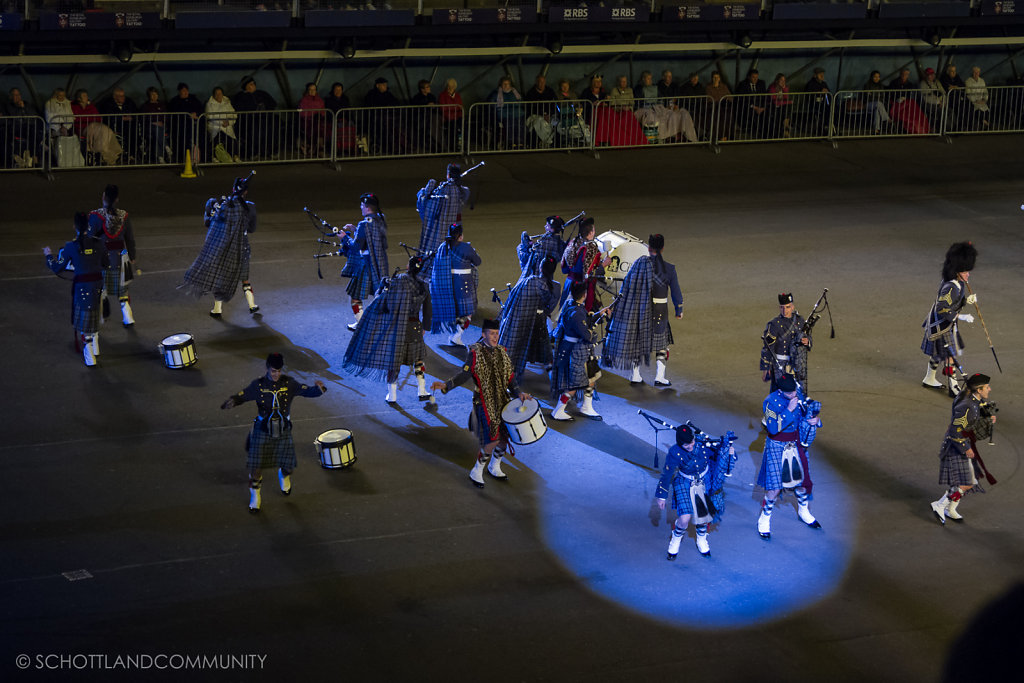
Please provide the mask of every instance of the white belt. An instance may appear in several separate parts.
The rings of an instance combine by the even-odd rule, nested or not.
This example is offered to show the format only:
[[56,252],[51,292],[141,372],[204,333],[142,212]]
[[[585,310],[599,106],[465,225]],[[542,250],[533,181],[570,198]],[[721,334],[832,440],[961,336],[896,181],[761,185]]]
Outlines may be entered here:
[[680,471],[680,473],[684,478],[698,481],[702,480],[707,473],[709,468],[706,468],[698,474],[694,475],[690,475]]
[[789,360],[790,356],[788,355],[776,354],[776,358],[779,360]]
[[465,275],[472,274],[472,269],[452,269],[451,272],[454,275]]
[[668,298],[652,298],[652,302],[655,304],[667,304],[668,302]]
[[573,343],[577,343],[581,341],[580,338],[566,336],[562,338],[568,342]]
[[370,255],[370,251],[369,250],[365,251],[360,250],[359,252],[360,256],[366,256]]

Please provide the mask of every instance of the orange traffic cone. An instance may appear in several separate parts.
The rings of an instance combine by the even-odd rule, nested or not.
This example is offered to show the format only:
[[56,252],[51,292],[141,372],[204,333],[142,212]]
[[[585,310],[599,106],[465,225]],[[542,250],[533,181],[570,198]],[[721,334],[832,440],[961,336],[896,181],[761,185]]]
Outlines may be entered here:
[[180,175],[180,177],[185,178],[196,178],[197,176],[193,169],[191,155],[191,151],[186,149],[185,167],[183,171]]

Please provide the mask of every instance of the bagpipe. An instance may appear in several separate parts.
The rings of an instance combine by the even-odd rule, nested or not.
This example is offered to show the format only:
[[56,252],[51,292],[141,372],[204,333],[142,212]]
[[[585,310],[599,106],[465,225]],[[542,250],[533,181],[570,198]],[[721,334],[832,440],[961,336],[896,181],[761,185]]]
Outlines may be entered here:
[[819,309],[823,306],[822,311],[827,311],[830,321],[831,330],[829,338],[835,338],[835,332],[829,304],[827,297],[828,288],[826,287],[815,304],[811,312],[805,320],[802,329],[803,336],[808,336],[811,332],[814,326],[819,320],[821,316]]
[[[981,418],[989,422],[988,435],[988,445],[994,445],[994,424],[992,424],[990,418],[994,417],[999,409],[997,405],[994,401],[983,401],[979,403],[979,414]],[[996,478],[989,472],[977,449],[975,435],[971,432],[969,436],[972,448],[975,454],[973,461],[978,473],[982,475],[990,485],[995,485],[997,482]]]
[[514,285],[511,283],[506,283],[505,288],[499,290],[494,287],[490,288],[490,290],[492,297],[492,302],[499,304],[499,313],[504,304],[500,295],[507,292],[510,293]]
[[[344,255],[344,245],[336,241],[325,239],[325,237],[337,238],[339,235],[343,238],[346,234],[344,230],[329,223],[307,207],[302,209],[310,219],[313,227],[321,234],[317,239],[317,252],[313,257],[317,264],[317,272],[319,279],[323,279],[319,259]],[[324,245],[334,248],[330,251],[324,252]]]
[[[689,426],[693,432],[695,441],[701,445],[714,450],[730,448],[738,438],[736,434],[730,430],[724,435],[716,439],[707,434],[688,419],[683,425]],[[680,425],[672,425],[658,417],[638,408],[638,414],[645,418],[650,426],[655,430],[655,449],[654,468],[659,469],[659,455],[657,443],[658,435],[661,431],[675,431]],[[738,456],[732,455],[726,468],[726,476],[731,476],[734,463],[736,462]]]
[[[564,223],[562,228],[563,232],[567,228],[575,225],[586,216],[586,210],[581,210],[578,214]],[[541,233],[536,235],[527,235],[529,241],[535,241],[547,233]]]
[[415,256],[420,257],[423,261],[423,268],[425,269],[427,264],[436,254],[436,250],[429,251],[425,251],[417,247],[410,246],[404,242],[399,242],[400,246],[405,250],[407,259],[410,259]]
[[[431,199],[447,199],[448,197],[445,190],[441,190],[447,184],[447,180],[436,187],[432,192],[430,196]],[[485,161],[481,161],[481,162],[461,173],[458,179],[452,179],[460,181],[475,170],[485,165]]]
[[[238,192],[234,186],[231,195],[222,195],[219,201],[215,202],[206,212],[204,216],[204,222],[211,220],[220,210],[223,205],[230,199],[236,196]],[[235,186],[246,190],[249,182],[256,173],[254,168],[247,177]]]

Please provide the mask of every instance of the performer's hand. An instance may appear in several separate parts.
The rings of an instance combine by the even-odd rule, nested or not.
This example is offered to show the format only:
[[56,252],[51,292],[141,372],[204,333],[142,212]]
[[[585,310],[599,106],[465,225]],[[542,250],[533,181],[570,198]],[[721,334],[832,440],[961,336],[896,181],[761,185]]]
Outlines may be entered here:
[[529,246],[531,243],[530,236],[527,231],[523,230],[521,234],[521,244],[524,246]]
[[666,499],[658,498],[657,500],[658,506],[660,510],[664,510],[666,506]]
[[676,319],[682,319],[683,317],[683,313],[681,312],[676,315]]
[[996,420],[996,416],[992,415],[990,419],[992,424],[995,424]]
[[525,392],[520,392],[518,397],[521,401],[525,403],[527,401],[532,399],[533,397],[529,394]]
[[787,407],[787,411],[791,412],[795,411],[799,404],[799,396],[794,396],[789,402]]
[[821,422],[821,421],[819,416],[814,416],[814,417],[807,420],[808,424],[809,424],[816,427],[820,426]]
[[351,223],[344,226],[343,225],[342,234],[346,231],[353,231],[355,230],[355,226]]
[[970,305],[973,305],[977,303],[977,295],[972,293],[968,295],[966,299],[966,303]]
[[730,456],[734,456],[736,455],[734,446],[730,446],[729,449],[728,453]]
[[47,246],[43,248],[43,252],[45,256],[49,256],[52,254],[51,247]]
[[763,372],[762,378],[764,382],[769,382],[770,378],[770,371],[767,370]]
[[316,380],[315,384],[320,389],[322,393],[326,393],[327,389],[327,388],[323,381],[319,380]]
[[431,391],[435,391],[440,390],[445,393],[446,382],[434,381],[431,385]]
[[965,455],[966,455],[967,458],[971,459],[975,458],[975,451],[972,449],[968,449]]
[[220,407],[222,410],[227,409],[231,409],[235,407],[235,403],[233,398],[229,398],[223,403],[222,403]]
[[800,342],[802,345],[809,346],[810,342],[809,338],[805,336],[801,338],[801,342]]
[[958,314],[958,319],[965,322],[970,323],[974,323],[974,316],[970,314]]

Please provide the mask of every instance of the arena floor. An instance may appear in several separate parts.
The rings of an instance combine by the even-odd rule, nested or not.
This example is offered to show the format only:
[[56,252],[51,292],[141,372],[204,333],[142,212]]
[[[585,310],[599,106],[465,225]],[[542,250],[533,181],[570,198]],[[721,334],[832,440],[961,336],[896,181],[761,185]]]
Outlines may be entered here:
[[[714,681],[933,681],[953,641],[979,610],[1022,580],[1021,471],[1024,324],[1017,301],[1022,292],[1021,137],[967,139],[736,146],[722,150],[678,149],[492,157],[471,177],[476,208],[463,215],[467,238],[482,254],[480,318],[496,310],[487,290],[515,280],[519,231],[540,232],[546,214],[588,212],[604,230],[667,235],[666,259],[677,264],[687,304],[669,363],[672,388],[636,387],[608,372],[598,386],[604,421],[552,425],[541,442],[520,448],[506,466],[511,482],[476,490],[466,478],[476,447],[464,426],[470,399],[466,388],[441,396],[433,412],[415,400],[415,381],[403,378],[398,407],[384,403],[385,386],[349,376],[340,369],[351,319],[336,259],[324,259],[318,280],[307,205],[334,223],[356,222],[359,193],[375,191],[388,217],[391,267],[405,261],[398,242],[418,242],[415,193],[447,163],[441,159],[259,168],[250,194],[260,211],[251,272],[263,316],[250,318],[240,295],[217,322],[206,315],[210,301],[195,301],[175,290],[205,237],[200,215],[206,198],[226,192],[239,169],[212,169],[193,181],[166,170],[64,173],[51,180],[19,174],[0,177],[0,278],[9,308],[1,323],[7,342],[3,490],[3,672],[43,679],[160,675],[201,680],[364,680],[631,681],[664,676]],[[965,524],[938,526],[927,504],[941,494],[936,454],[949,418],[949,398],[922,387],[921,322],[935,294],[945,248],[966,238],[981,252],[971,280],[1004,371],[998,372],[980,323],[964,326],[966,370],[990,374],[1000,411],[994,444],[981,452],[1000,483],[962,503]],[[766,391],[758,374],[759,333],[776,311],[776,292],[792,290],[804,314],[828,286],[836,337],[826,316],[816,327],[810,372],[811,395],[822,402],[824,425],[811,452],[819,532],[798,523],[792,498],[776,508],[771,542],[757,536],[760,405]],[[72,212],[94,208],[105,183],[116,182],[137,234],[139,276],[132,290],[137,325],[127,331],[113,320],[101,332],[101,365],[88,370],[74,351],[68,317],[69,285],[47,273],[40,250],[70,240]],[[677,424],[689,418],[712,434],[737,431],[739,460],[728,486],[725,519],[711,534],[712,558],[699,557],[689,536],[675,564],[664,560],[670,521],[653,506],[655,435],[638,408]],[[267,470],[262,513],[249,515],[243,445],[254,409],[218,410],[219,403],[263,372],[264,357],[281,350],[294,377],[325,380],[330,392],[292,408],[300,463],[287,499]],[[311,444],[319,432],[342,427],[354,432],[358,462],[346,470],[323,470]],[[200,361],[193,369],[168,370],[156,346],[178,331],[193,334]],[[427,374],[443,380],[454,374],[459,355],[434,334]],[[213,668],[182,670],[185,656],[219,658]],[[546,377],[532,372],[524,387],[547,400]]]

